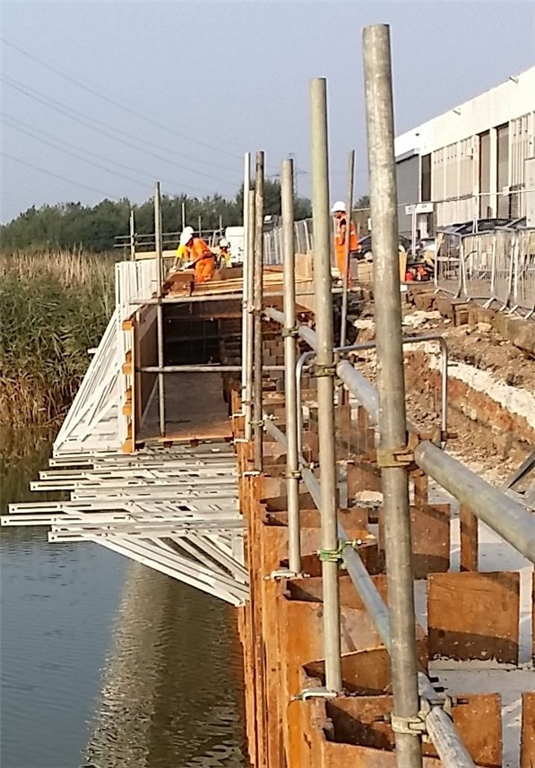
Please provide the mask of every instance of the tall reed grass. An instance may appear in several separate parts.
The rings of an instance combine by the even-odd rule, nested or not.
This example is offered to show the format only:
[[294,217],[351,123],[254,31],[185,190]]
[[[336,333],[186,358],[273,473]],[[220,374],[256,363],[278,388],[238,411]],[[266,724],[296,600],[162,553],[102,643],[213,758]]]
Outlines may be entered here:
[[88,349],[97,345],[112,312],[114,304],[114,257],[65,252],[4,255],[0,261],[0,373],[2,386],[0,392],[0,423],[15,426],[54,424],[70,405],[89,362]]

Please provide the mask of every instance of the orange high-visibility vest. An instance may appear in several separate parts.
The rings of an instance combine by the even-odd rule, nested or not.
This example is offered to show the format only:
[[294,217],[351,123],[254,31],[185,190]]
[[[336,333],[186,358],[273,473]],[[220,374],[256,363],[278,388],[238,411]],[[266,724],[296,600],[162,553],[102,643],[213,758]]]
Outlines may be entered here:
[[[342,234],[341,230],[344,225],[346,226],[345,236],[347,236],[347,219],[341,219],[338,223],[335,238],[335,249],[338,255],[339,251],[342,255],[345,253],[345,239]],[[358,239],[355,227],[353,222],[350,223],[350,252],[355,251],[358,247]]]

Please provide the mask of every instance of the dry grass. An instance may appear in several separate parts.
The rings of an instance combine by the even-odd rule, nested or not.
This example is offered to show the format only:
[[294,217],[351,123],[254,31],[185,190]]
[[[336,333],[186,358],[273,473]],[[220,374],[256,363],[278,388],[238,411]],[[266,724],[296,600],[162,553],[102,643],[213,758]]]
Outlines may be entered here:
[[56,253],[16,254],[3,257],[0,263],[0,359],[2,386],[0,393],[0,422],[17,427],[32,424],[53,424],[62,416],[72,400],[89,362],[87,350],[98,343],[114,307],[114,259],[109,257],[60,252]]

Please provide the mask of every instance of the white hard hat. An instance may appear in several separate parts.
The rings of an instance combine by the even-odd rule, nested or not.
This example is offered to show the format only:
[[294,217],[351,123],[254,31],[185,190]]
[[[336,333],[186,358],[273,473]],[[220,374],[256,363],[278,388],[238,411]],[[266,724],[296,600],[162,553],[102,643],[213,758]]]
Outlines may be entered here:
[[219,242],[219,246],[223,248],[229,246],[229,244],[226,238],[221,238]]
[[345,213],[346,211],[346,206],[344,202],[342,201],[338,201],[336,202],[335,202],[331,210],[332,215],[333,214],[338,212],[342,212]]
[[188,226],[187,228],[186,226],[180,236],[180,245],[185,246],[192,239],[194,232],[193,228]]

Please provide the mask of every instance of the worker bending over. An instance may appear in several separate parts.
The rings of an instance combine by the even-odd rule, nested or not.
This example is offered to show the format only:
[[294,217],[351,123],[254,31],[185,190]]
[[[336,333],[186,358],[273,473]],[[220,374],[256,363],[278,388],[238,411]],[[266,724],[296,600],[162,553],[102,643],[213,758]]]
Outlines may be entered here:
[[[335,220],[335,253],[341,280],[344,281],[346,266],[345,257],[346,259],[346,239],[348,236],[348,225],[345,202],[339,201],[333,205],[331,211]],[[354,224],[351,220],[349,235],[349,260],[352,254],[356,252],[358,247],[358,239]],[[351,285],[350,270],[348,273],[348,286]]]
[[214,255],[205,241],[200,238],[194,236],[194,232],[192,227],[186,227],[181,234],[175,262],[175,266],[182,265],[195,270],[195,283],[202,283],[210,281],[213,276],[215,268],[215,259]]

